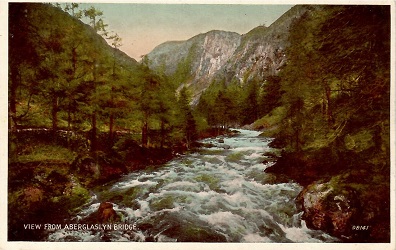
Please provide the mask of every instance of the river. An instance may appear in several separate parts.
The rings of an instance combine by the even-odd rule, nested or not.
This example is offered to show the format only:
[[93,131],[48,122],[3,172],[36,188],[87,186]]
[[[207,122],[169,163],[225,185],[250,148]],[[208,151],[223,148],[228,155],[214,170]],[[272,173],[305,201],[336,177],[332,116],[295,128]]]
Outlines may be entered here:
[[201,142],[211,146],[181,156],[158,168],[132,173],[115,182],[95,190],[91,200],[75,217],[70,219],[67,223],[87,223],[99,208],[100,202],[109,201],[114,204],[114,209],[121,217],[122,222],[133,227],[126,230],[68,230],[63,228],[49,232],[48,241],[150,241],[173,242],[177,241],[188,242],[334,242],[338,240],[323,232],[308,229],[303,221],[294,200],[303,187],[294,182],[282,183],[274,183],[270,174],[263,171],[274,162],[262,163],[267,157],[264,153],[274,151],[268,145],[272,139],[259,137],[259,131],[240,130],[237,136],[205,139]]

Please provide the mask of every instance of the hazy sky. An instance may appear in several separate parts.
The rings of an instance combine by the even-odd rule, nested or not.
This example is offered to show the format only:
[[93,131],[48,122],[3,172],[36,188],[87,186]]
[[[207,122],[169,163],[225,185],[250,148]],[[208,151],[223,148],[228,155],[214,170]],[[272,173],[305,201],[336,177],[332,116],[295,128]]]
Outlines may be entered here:
[[232,31],[242,34],[246,33],[255,27],[264,24],[268,26],[272,23],[284,13],[292,7],[292,5],[267,5],[215,4],[140,4],[118,3],[98,4],[88,3],[79,5],[84,8],[89,6],[93,6],[103,11],[105,23],[109,25],[108,30],[116,32],[122,39],[122,46],[120,49],[135,59],[139,60],[141,55],[147,54],[158,45],[166,41],[185,40],[201,33],[205,33],[211,30],[219,30]]

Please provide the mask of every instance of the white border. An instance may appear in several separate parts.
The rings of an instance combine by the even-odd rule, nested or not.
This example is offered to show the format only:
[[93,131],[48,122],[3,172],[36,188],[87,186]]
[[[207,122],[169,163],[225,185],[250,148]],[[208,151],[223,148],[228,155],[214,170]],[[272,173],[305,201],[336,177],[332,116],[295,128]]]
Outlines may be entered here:
[[[210,250],[223,248],[243,250],[258,249],[310,249],[314,250],[321,249],[334,249],[341,250],[346,249],[367,250],[371,249],[392,250],[396,250],[395,211],[395,126],[395,106],[396,102],[395,97],[395,50],[396,46],[395,39],[395,2],[390,0],[354,0],[344,1],[340,0],[326,1],[322,0],[318,1],[314,0],[299,1],[281,0],[244,0],[156,0],[142,0],[130,1],[126,0],[106,1],[94,1],[90,0],[74,1],[74,2],[109,3],[168,3],[179,4],[183,3],[194,4],[301,4],[311,4],[315,5],[322,4],[338,5],[341,4],[352,5],[356,4],[363,5],[391,5],[391,25],[392,29],[391,44],[391,155],[391,213],[391,243],[155,243],[125,242],[117,243],[95,242],[80,243],[78,242],[56,243],[52,242],[7,242],[7,194],[8,138],[7,136],[8,118],[7,114],[8,110],[8,82],[7,78],[8,72],[8,49],[7,45],[8,39],[8,2],[43,2],[41,1],[18,0],[12,1],[0,0],[0,103],[0,179],[2,179],[0,189],[0,250],[7,249],[27,249],[32,250],[55,249],[59,250],[82,249],[130,249],[134,250],[159,249],[180,249],[197,250],[206,249]],[[48,0],[44,2],[73,2],[61,0],[59,1]]]

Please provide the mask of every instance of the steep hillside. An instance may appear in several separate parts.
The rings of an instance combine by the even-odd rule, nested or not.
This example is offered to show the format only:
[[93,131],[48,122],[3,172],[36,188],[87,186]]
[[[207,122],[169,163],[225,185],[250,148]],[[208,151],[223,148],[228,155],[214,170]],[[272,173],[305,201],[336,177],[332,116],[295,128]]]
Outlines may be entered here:
[[[89,107],[90,102],[98,99],[94,96],[95,90],[99,92],[107,87],[106,84],[116,84],[111,80],[117,72],[119,79],[129,79],[130,72],[138,72],[140,67],[136,60],[132,59],[123,52],[109,45],[106,40],[92,27],[54,6],[49,4],[21,4],[10,5],[9,68],[10,68],[9,89],[10,124],[12,128],[28,126],[41,127],[47,127],[51,125],[55,130],[59,127],[81,126],[85,127],[89,126],[86,116],[92,111]],[[130,84],[123,81],[117,81],[117,85]],[[101,95],[101,99],[105,99],[105,95]]]
[[289,44],[288,37],[290,26],[293,20],[297,19],[304,13],[310,10],[319,7],[295,6],[283,15],[269,27],[261,26],[254,28],[246,34],[242,36],[241,43],[231,59],[224,68],[223,72],[227,72],[227,79],[237,78],[240,83],[244,83],[255,78],[262,82],[264,80],[269,76],[277,75],[280,70],[285,63],[287,57],[285,50]]
[[195,102],[201,94],[215,79],[225,79],[226,84],[236,81],[242,84],[253,79],[257,79],[262,82],[266,77],[276,75],[285,63],[287,57],[285,53],[285,49],[288,44],[287,38],[290,25],[292,21],[300,16],[311,8],[317,8],[319,7],[296,6],[287,12],[269,27],[260,26],[243,35],[222,31],[212,31],[205,34],[198,35],[186,41],[171,42],[167,42],[158,46],[151,52],[147,55],[150,61],[150,67],[153,69],[165,68],[165,73],[170,76],[178,75],[177,67],[183,66],[188,69],[188,74],[183,75],[182,80],[176,84],[189,86],[193,93]]
[[225,66],[240,44],[241,40],[241,36],[235,32],[217,31],[211,31],[204,34],[200,34],[186,41],[171,42],[167,42],[156,47],[153,51],[148,54],[151,69],[158,69],[165,66],[165,73],[170,76],[183,74],[183,76],[178,78],[178,85],[187,85],[193,88],[196,94],[207,87],[213,77],[218,73],[221,68]]

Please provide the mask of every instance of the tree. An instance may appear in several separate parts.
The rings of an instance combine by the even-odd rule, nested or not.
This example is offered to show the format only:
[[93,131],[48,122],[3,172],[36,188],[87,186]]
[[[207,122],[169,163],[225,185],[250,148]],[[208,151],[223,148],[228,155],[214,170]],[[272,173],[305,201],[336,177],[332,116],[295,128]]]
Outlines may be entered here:
[[180,116],[182,123],[182,129],[187,147],[189,149],[192,143],[192,142],[196,140],[197,139],[197,135],[196,122],[191,109],[189,97],[187,88],[185,86],[180,90],[178,102],[180,109]]
[[[32,4],[20,3],[18,4],[9,4],[9,15],[10,20],[9,29],[9,99],[9,118],[11,131],[12,130],[16,129],[23,118],[27,116],[30,110],[30,104],[33,97],[37,92],[36,84],[34,80],[34,68],[38,66],[40,62],[40,56],[35,48],[39,45],[40,36],[37,33],[37,28],[33,24],[37,22],[35,14],[36,9],[40,8],[40,4]],[[18,93],[26,95],[26,107],[17,107],[21,101],[22,97],[18,96]],[[17,112],[22,108],[23,112]],[[29,36],[29,40],[25,38]]]
[[260,95],[259,96],[259,116],[262,117],[268,114],[275,108],[281,105],[281,98],[283,91],[282,93],[281,86],[281,78],[278,76],[269,76],[265,81],[262,87],[262,90]]
[[113,110],[117,108],[116,102],[115,104],[115,99],[114,94],[115,96],[116,87],[114,86],[119,77],[117,77],[116,72],[116,52],[119,47],[122,46],[122,39],[116,33],[108,37],[108,39],[111,40],[111,44],[113,47],[113,57],[112,76],[110,98],[110,102],[109,129],[109,142],[111,146],[113,143],[113,136],[114,116],[115,111]]
[[258,84],[255,80],[247,85],[247,94],[246,98],[243,103],[243,111],[244,117],[242,121],[242,124],[250,124],[254,122],[254,121],[258,119],[259,111],[258,102],[259,88]]
[[[84,16],[90,19],[90,24],[94,31],[105,36],[108,34],[106,30],[107,24],[104,24],[102,17],[103,17],[103,12],[91,6],[90,8],[84,11]],[[98,105],[94,102],[92,102],[92,111],[91,118],[92,116],[91,129],[91,151],[95,151],[97,147],[97,115]],[[94,92],[96,92],[96,86],[99,82],[98,81],[98,72],[100,64],[99,63],[99,54],[94,52],[92,55],[92,82],[95,87]]]
[[[290,152],[302,152],[306,154],[321,151],[326,152],[333,157],[332,165],[338,165],[342,161],[346,161],[351,153],[355,153],[357,161],[363,162],[367,166],[375,164],[375,169],[384,169],[387,165],[387,154],[389,146],[387,132],[389,121],[389,81],[390,29],[389,8],[385,6],[315,6],[292,24],[289,37],[290,45],[287,51],[288,62],[281,73],[282,105],[285,109],[285,118],[279,130],[278,138],[283,138],[286,142],[286,149]],[[346,167],[355,167],[347,164],[342,163]]]
[[73,17],[77,19],[81,19],[84,13],[82,10],[79,10],[79,4],[77,3],[66,3],[63,9],[66,13],[67,12]]
[[101,34],[105,36],[107,36],[107,33],[106,28],[108,25],[104,23],[103,18],[103,13],[101,10],[94,8],[96,7],[91,6],[91,7],[83,11],[85,17],[89,18],[90,22],[90,26],[99,34]]
[[149,125],[150,120],[157,112],[160,108],[160,103],[157,94],[160,86],[160,82],[157,76],[148,68],[148,64],[146,64],[147,60],[142,60],[141,82],[141,86],[139,102],[139,109],[142,114],[142,147],[148,147],[149,143],[149,137],[148,132],[149,134],[150,123]]

